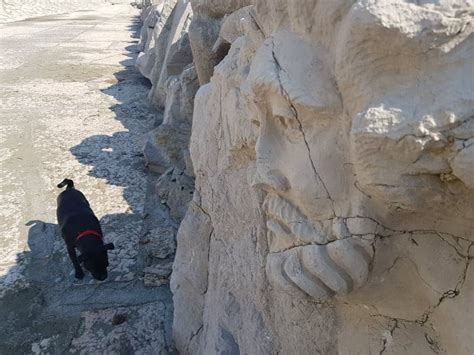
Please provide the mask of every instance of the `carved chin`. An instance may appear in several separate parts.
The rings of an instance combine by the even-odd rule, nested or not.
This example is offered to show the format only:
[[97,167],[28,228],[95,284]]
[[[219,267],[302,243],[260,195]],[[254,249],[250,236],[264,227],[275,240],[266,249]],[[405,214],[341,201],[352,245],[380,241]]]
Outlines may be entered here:
[[269,247],[271,252],[276,252],[285,250],[289,248],[299,246],[311,244],[325,244],[333,239],[331,234],[327,225],[331,221],[325,221],[313,223],[297,208],[281,197],[275,194],[269,194],[264,201],[263,207],[266,212],[267,220],[267,236]]

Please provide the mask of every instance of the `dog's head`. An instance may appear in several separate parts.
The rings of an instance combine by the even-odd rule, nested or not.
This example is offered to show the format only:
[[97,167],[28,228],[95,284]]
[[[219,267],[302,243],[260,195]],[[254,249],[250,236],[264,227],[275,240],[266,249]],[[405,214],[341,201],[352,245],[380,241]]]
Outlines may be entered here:
[[90,272],[95,279],[102,281],[106,279],[108,275],[107,274],[108,258],[107,251],[115,248],[113,243],[108,243],[101,246],[92,252],[83,253],[78,257],[78,261],[83,264],[86,269]]

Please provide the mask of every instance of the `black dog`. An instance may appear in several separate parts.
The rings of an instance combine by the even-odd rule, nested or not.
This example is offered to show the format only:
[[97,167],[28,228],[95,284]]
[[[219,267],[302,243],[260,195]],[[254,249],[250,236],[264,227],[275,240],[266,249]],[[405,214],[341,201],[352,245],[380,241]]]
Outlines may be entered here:
[[[103,239],[103,235],[100,224],[97,218],[94,214],[86,198],[80,191],[75,189],[73,181],[69,179],[64,179],[61,183],[57,185],[60,188],[67,186],[66,190],[59,194],[57,201],[57,216],[58,222],[62,236],[66,244],[68,253],[75,269],[75,277],[82,280],[84,273],[79,263],[84,263],[84,267],[90,272],[95,279],[102,281],[107,278],[107,271],[108,261],[107,250],[115,249],[113,243],[104,244]],[[75,247],[82,253],[77,258]]]

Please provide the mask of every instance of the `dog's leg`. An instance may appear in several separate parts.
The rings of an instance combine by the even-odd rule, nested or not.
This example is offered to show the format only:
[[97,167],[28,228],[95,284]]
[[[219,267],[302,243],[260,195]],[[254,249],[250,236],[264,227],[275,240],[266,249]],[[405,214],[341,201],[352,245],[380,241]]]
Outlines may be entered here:
[[74,246],[70,247],[71,246],[67,246],[67,248],[68,254],[73,264],[75,271],[75,276],[77,279],[81,279],[84,277],[84,273],[77,258],[77,255]]

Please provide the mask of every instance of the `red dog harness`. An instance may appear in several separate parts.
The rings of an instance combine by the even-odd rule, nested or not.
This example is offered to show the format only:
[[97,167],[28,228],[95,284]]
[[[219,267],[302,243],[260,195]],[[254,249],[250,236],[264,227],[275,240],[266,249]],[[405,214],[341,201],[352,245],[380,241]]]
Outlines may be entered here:
[[76,236],[76,241],[78,241],[83,237],[89,235],[94,235],[98,237],[98,238],[102,240],[102,238],[101,234],[93,230],[86,230],[78,234],[77,238]]

